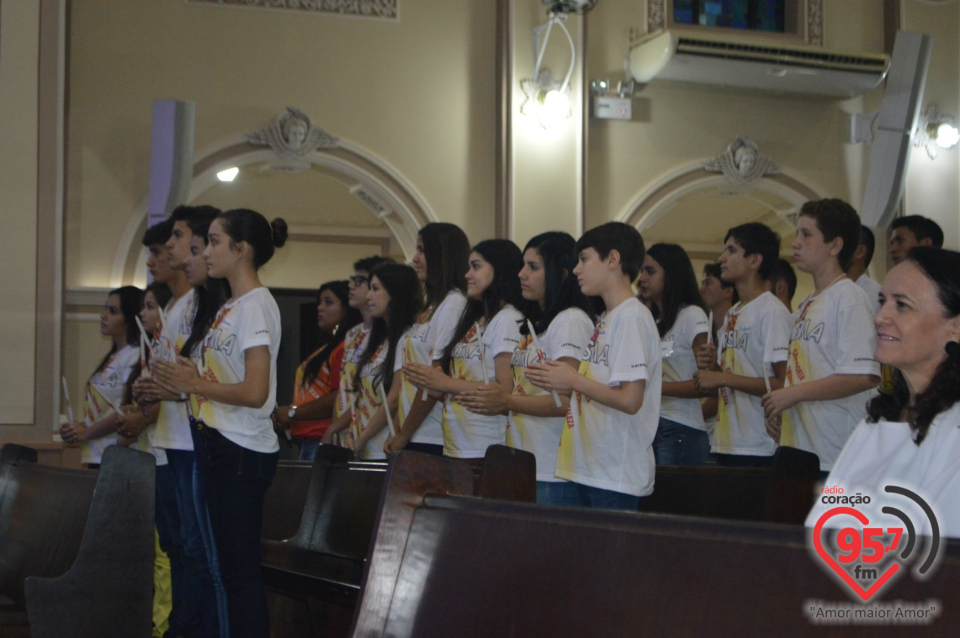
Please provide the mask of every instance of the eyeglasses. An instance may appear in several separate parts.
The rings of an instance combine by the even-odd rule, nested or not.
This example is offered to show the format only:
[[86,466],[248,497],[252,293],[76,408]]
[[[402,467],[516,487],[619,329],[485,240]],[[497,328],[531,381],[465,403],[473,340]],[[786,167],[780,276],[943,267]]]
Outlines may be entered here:
[[359,275],[355,275],[348,278],[348,279],[354,286],[358,288],[369,283],[369,278],[365,276]]

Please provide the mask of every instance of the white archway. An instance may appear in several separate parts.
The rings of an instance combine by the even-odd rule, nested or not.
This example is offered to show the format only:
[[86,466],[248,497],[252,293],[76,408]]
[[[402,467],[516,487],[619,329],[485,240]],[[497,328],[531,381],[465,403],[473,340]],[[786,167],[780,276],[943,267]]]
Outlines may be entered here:
[[[383,159],[365,148],[341,139],[337,148],[317,150],[304,158],[312,165],[336,174],[350,193],[365,205],[371,213],[385,224],[396,240],[407,259],[411,259],[415,251],[417,233],[423,225],[436,220],[436,216],[424,198],[406,178]],[[276,158],[272,150],[250,144],[244,134],[237,134],[201,150],[195,162],[188,201],[193,201],[220,182],[215,175],[220,171],[235,166],[239,168],[266,163]],[[148,202],[145,196],[129,219],[116,250],[111,276],[111,286],[116,287],[132,282],[138,264],[145,261],[139,240],[146,228]]]

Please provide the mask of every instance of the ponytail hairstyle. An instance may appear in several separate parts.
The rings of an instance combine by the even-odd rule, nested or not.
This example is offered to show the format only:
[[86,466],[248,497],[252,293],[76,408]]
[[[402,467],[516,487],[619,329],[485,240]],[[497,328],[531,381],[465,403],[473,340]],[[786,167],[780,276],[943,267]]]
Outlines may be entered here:
[[[181,349],[180,356],[189,357],[195,346],[204,339],[217,314],[232,294],[229,282],[223,278],[213,278],[208,276],[204,285],[195,287],[194,314],[191,326],[191,333]],[[187,223],[194,235],[201,238],[206,246],[208,242],[209,227],[213,220],[217,218],[219,214],[213,214],[206,210],[193,216]]]
[[[544,271],[545,296],[542,310],[538,303],[528,303],[527,314],[538,334],[542,334],[559,313],[572,307],[581,308],[594,322],[596,318],[596,308],[593,302],[581,292],[577,276],[572,273],[577,263],[576,242],[572,236],[565,232],[551,231],[533,237],[525,247],[523,253],[532,248],[536,250],[543,263]],[[528,328],[525,321],[520,327],[521,334],[527,334]]]
[[471,250],[481,255],[494,269],[494,276],[489,286],[483,291],[479,300],[469,299],[452,338],[445,348],[441,362],[444,371],[448,372],[453,349],[466,335],[475,322],[482,318],[486,321],[490,320],[507,304],[513,305],[525,315],[529,304],[523,300],[519,280],[519,272],[523,266],[522,254],[516,244],[507,239],[491,239],[480,242]]
[[362,315],[358,310],[349,306],[349,286],[347,280],[327,282],[321,285],[318,291],[318,306],[323,291],[329,291],[335,295],[340,302],[343,310],[343,315],[333,335],[324,346],[323,350],[307,362],[304,368],[304,373],[302,381],[304,387],[309,386],[316,379],[323,367],[328,361],[332,353],[344,340],[347,332],[362,321]]
[[[140,332],[135,319],[142,307],[143,291],[135,286],[123,286],[109,292],[107,297],[117,295],[120,300],[120,310],[123,317],[126,331],[126,338],[128,345],[138,346],[140,342]],[[99,373],[116,351],[115,341],[108,352],[97,366],[93,374]],[[139,367],[139,360],[134,366]]]
[[423,251],[426,262],[426,280],[424,285],[426,296],[426,305],[436,309],[450,291],[455,289],[465,294],[466,290],[465,275],[467,271],[470,251],[469,242],[464,232],[454,224],[442,222],[432,222],[420,229],[419,235],[423,245]]
[[657,321],[659,334],[662,338],[672,329],[681,310],[688,306],[697,306],[706,311],[692,264],[685,250],[677,244],[657,243],[648,249],[647,254],[659,264],[664,272],[664,282],[659,305],[651,303],[651,312]]
[[[894,368],[892,389],[889,393],[882,392],[867,403],[868,422],[876,423],[882,418],[892,422],[900,421],[904,412],[914,434],[914,443],[919,446],[925,438],[931,424],[937,415],[949,409],[960,400],[960,344],[951,341],[945,344],[946,355],[937,368],[927,388],[916,395],[911,405],[907,383],[901,371]],[[910,250],[905,260],[913,263],[936,285],[945,318],[951,319],[960,315],[960,252],[924,246],[919,246]]]
[[240,208],[220,213],[216,218],[220,220],[226,235],[231,239],[231,248],[240,242],[246,242],[251,248],[253,252],[253,267],[258,270],[272,258],[275,249],[283,246],[287,240],[288,230],[287,223],[281,218],[276,218],[269,223],[263,215],[253,210]]
[[388,263],[377,267],[370,273],[371,281],[375,276],[390,296],[386,318],[374,318],[366,346],[357,364],[353,385],[354,388],[360,388],[361,371],[371,362],[376,352],[385,340],[388,344],[387,354],[384,361],[376,373],[373,381],[375,388],[382,383],[385,390],[389,391],[392,383],[394,364],[400,340],[413,323],[423,307],[423,300],[420,283],[415,270],[411,266]]

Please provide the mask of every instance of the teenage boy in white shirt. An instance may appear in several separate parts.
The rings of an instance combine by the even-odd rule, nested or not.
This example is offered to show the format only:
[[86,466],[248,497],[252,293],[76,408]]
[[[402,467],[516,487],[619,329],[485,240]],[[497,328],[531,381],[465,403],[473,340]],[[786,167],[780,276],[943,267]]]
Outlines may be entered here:
[[874,359],[876,335],[871,304],[865,292],[844,273],[859,243],[861,219],[850,205],[837,198],[804,203],[799,215],[796,240],[793,245],[795,262],[800,270],[812,274],[815,286],[814,293],[805,299],[797,309],[789,349],[785,387],[764,396],[763,403],[767,418],[773,420],[781,419],[781,445],[795,447],[818,455],[823,476],[832,468],[848,438],[866,414],[866,404],[879,381],[880,367]]
[[524,372],[532,383],[542,388],[572,395],[558,454],[555,476],[575,483],[581,505],[586,507],[635,511],[640,497],[653,492],[655,463],[652,445],[659,420],[662,375],[659,333],[650,311],[636,299],[632,286],[640,271],[645,252],[642,238],[634,227],[618,222],[611,222],[589,230],[577,243],[578,263],[574,271],[584,295],[601,297],[607,310],[599,319],[578,372],[561,362],[550,360],[527,367]]
[[[712,333],[712,341],[715,343],[723,325],[726,314],[732,306],[738,302],[739,298],[734,285],[721,279],[720,263],[709,263],[704,265],[700,289],[700,293],[708,310],[712,313],[713,323],[709,328]],[[716,391],[701,400],[701,407],[707,431],[712,441],[717,421],[719,395]]]
[[866,272],[871,262],[875,249],[875,236],[869,228],[861,224],[859,243],[851,259],[850,264],[846,269],[847,276],[865,291],[868,297],[874,316],[880,309],[879,295],[881,287],[879,283],[868,276]]
[[786,372],[786,359],[792,323],[788,309],[765,288],[765,282],[779,256],[780,236],[762,223],[749,223],[730,229],[725,239],[725,247],[719,258],[722,279],[735,284],[740,300],[727,314],[717,344],[704,344],[698,356],[699,371],[696,377],[697,387],[704,392],[720,390],[719,415],[711,446],[719,465],[743,467],[769,467],[780,435],[765,419],[761,399],[767,392],[767,379],[773,389],[781,389]]

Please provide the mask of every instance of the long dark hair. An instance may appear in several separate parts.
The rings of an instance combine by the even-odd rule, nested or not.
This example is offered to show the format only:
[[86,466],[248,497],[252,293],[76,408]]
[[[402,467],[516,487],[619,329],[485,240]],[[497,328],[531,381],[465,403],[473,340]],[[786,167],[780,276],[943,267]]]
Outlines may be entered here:
[[[204,284],[195,287],[194,314],[190,335],[181,349],[180,356],[189,357],[195,346],[204,339],[217,314],[232,294],[229,282],[224,278],[213,278],[208,276]],[[209,226],[216,217],[205,215],[187,222],[194,236],[200,237],[207,246]]]
[[659,306],[655,303],[651,303],[651,311],[658,324],[659,333],[662,338],[671,330],[681,310],[688,306],[697,306],[706,311],[692,264],[685,250],[677,244],[659,243],[649,247],[647,254],[659,264],[664,272],[664,281]]
[[[533,237],[524,248],[524,254],[531,249],[535,249],[543,262],[544,272],[545,294],[543,308],[538,304],[528,304],[528,314],[538,334],[546,330],[555,317],[561,312],[572,307],[580,308],[594,321],[596,317],[596,308],[593,302],[581,292],[577,276],[572,273],[577,263],[576,242],[572,236],[565,232],[551,231]],[[521,334],[526,334],[528,329],[525,321],[520,328]]]
[[[140,333],[135,318],[142,305],[143,290],[135,286],[124,286],[108,292],[108,297],[115,295],[120,298],[120,310],[124,320],[127,341],[128,345],[139,345],[140,339]],[[111,348],[96,367],[94,374],[100,371],[116,351],[116,343],[112,342]]]
[[357,364],[353,386],[359,390],[362,369],[370,363],[382,343],[387,340],[388,348],[385,360],[376,373],[374,380],[375,387],[382,383],[386,391],[390,390],[396,353],[401,338],[412,324],[423,307],[423,302],[419,280],[415,270],[410,266],[388,263],[376,267],[370,275],[372,280],[375,276],[390,296],[387,312],[388,322],[381,318],[374,318],[366,346]]
[[423,250],[426,261],[426,280],[424,284],[427,306],[431,306],[435,309],[439,306],[450,291],[456,289],[463,293],[466,291],[465,276],[468,266],[470,247],[466,234],[456,225],[443,222],[434,222],[426,225],[418,231],[423,245]]
[[[932,422],[937,415],[949,409],[960,400],[960,346],[954,345],[947,352],[947,356],[938,366],[927,388],[915,396],[911,405],[907,383],[901,371],[894,368],[892,389],[890,393],[882,392],[867,403],[868,420],[874,424],[882,418],[893,422],[900,421],[904,413],[915,434],[914,441],[918,446],[922,443]],[[937,287],[938,297],[944,308],[944,317],[954,318],[960,315],[960,253],[949,250],[922,246],[911,249],[905,260],[914,262]]]
[[[145,298],[148,293],[153,294],[158,306],[163,309],[172,297],[172,293],[167,284],[155,282],[147,286],[143,293],[143,306],[146,302]],[[133,384],[141,377],[142,369],[138,362],[133,368],[132,372],[128,377],[124,385],[124,389],[122,405],[126,405],[132,403],[132,390]],[[144,353],[149,361],[150,351],[148,350]]]
[[482,256],[494,269],[493,280],[483,292],[479,300],[469,299],[452,338],[445,348],[441,362],[444,371],[448,372],[453,348],[463,339],[475,322],[482,318],[488,321],[494,317],[505,304],[510,304],[524,312],[529,304],[523,301],[518,274],[523,265],[522,253],[514,242],[504,239],[490,239],[479,243],[471,249]]
[[320,302],[320,297],[324,291],[329,291],[337,297],[343,310],[343,315],[333,335],[324,345],[322,350],[315,356],[308,360],[304,368],[302,383],[305,388],[315,380],[333,352],[344,340],[347,332],[362,321],[362,316],[359,310],[349,306],[349,285],[346,280],[326,282],[320,286],[317,294],[318,306]]

